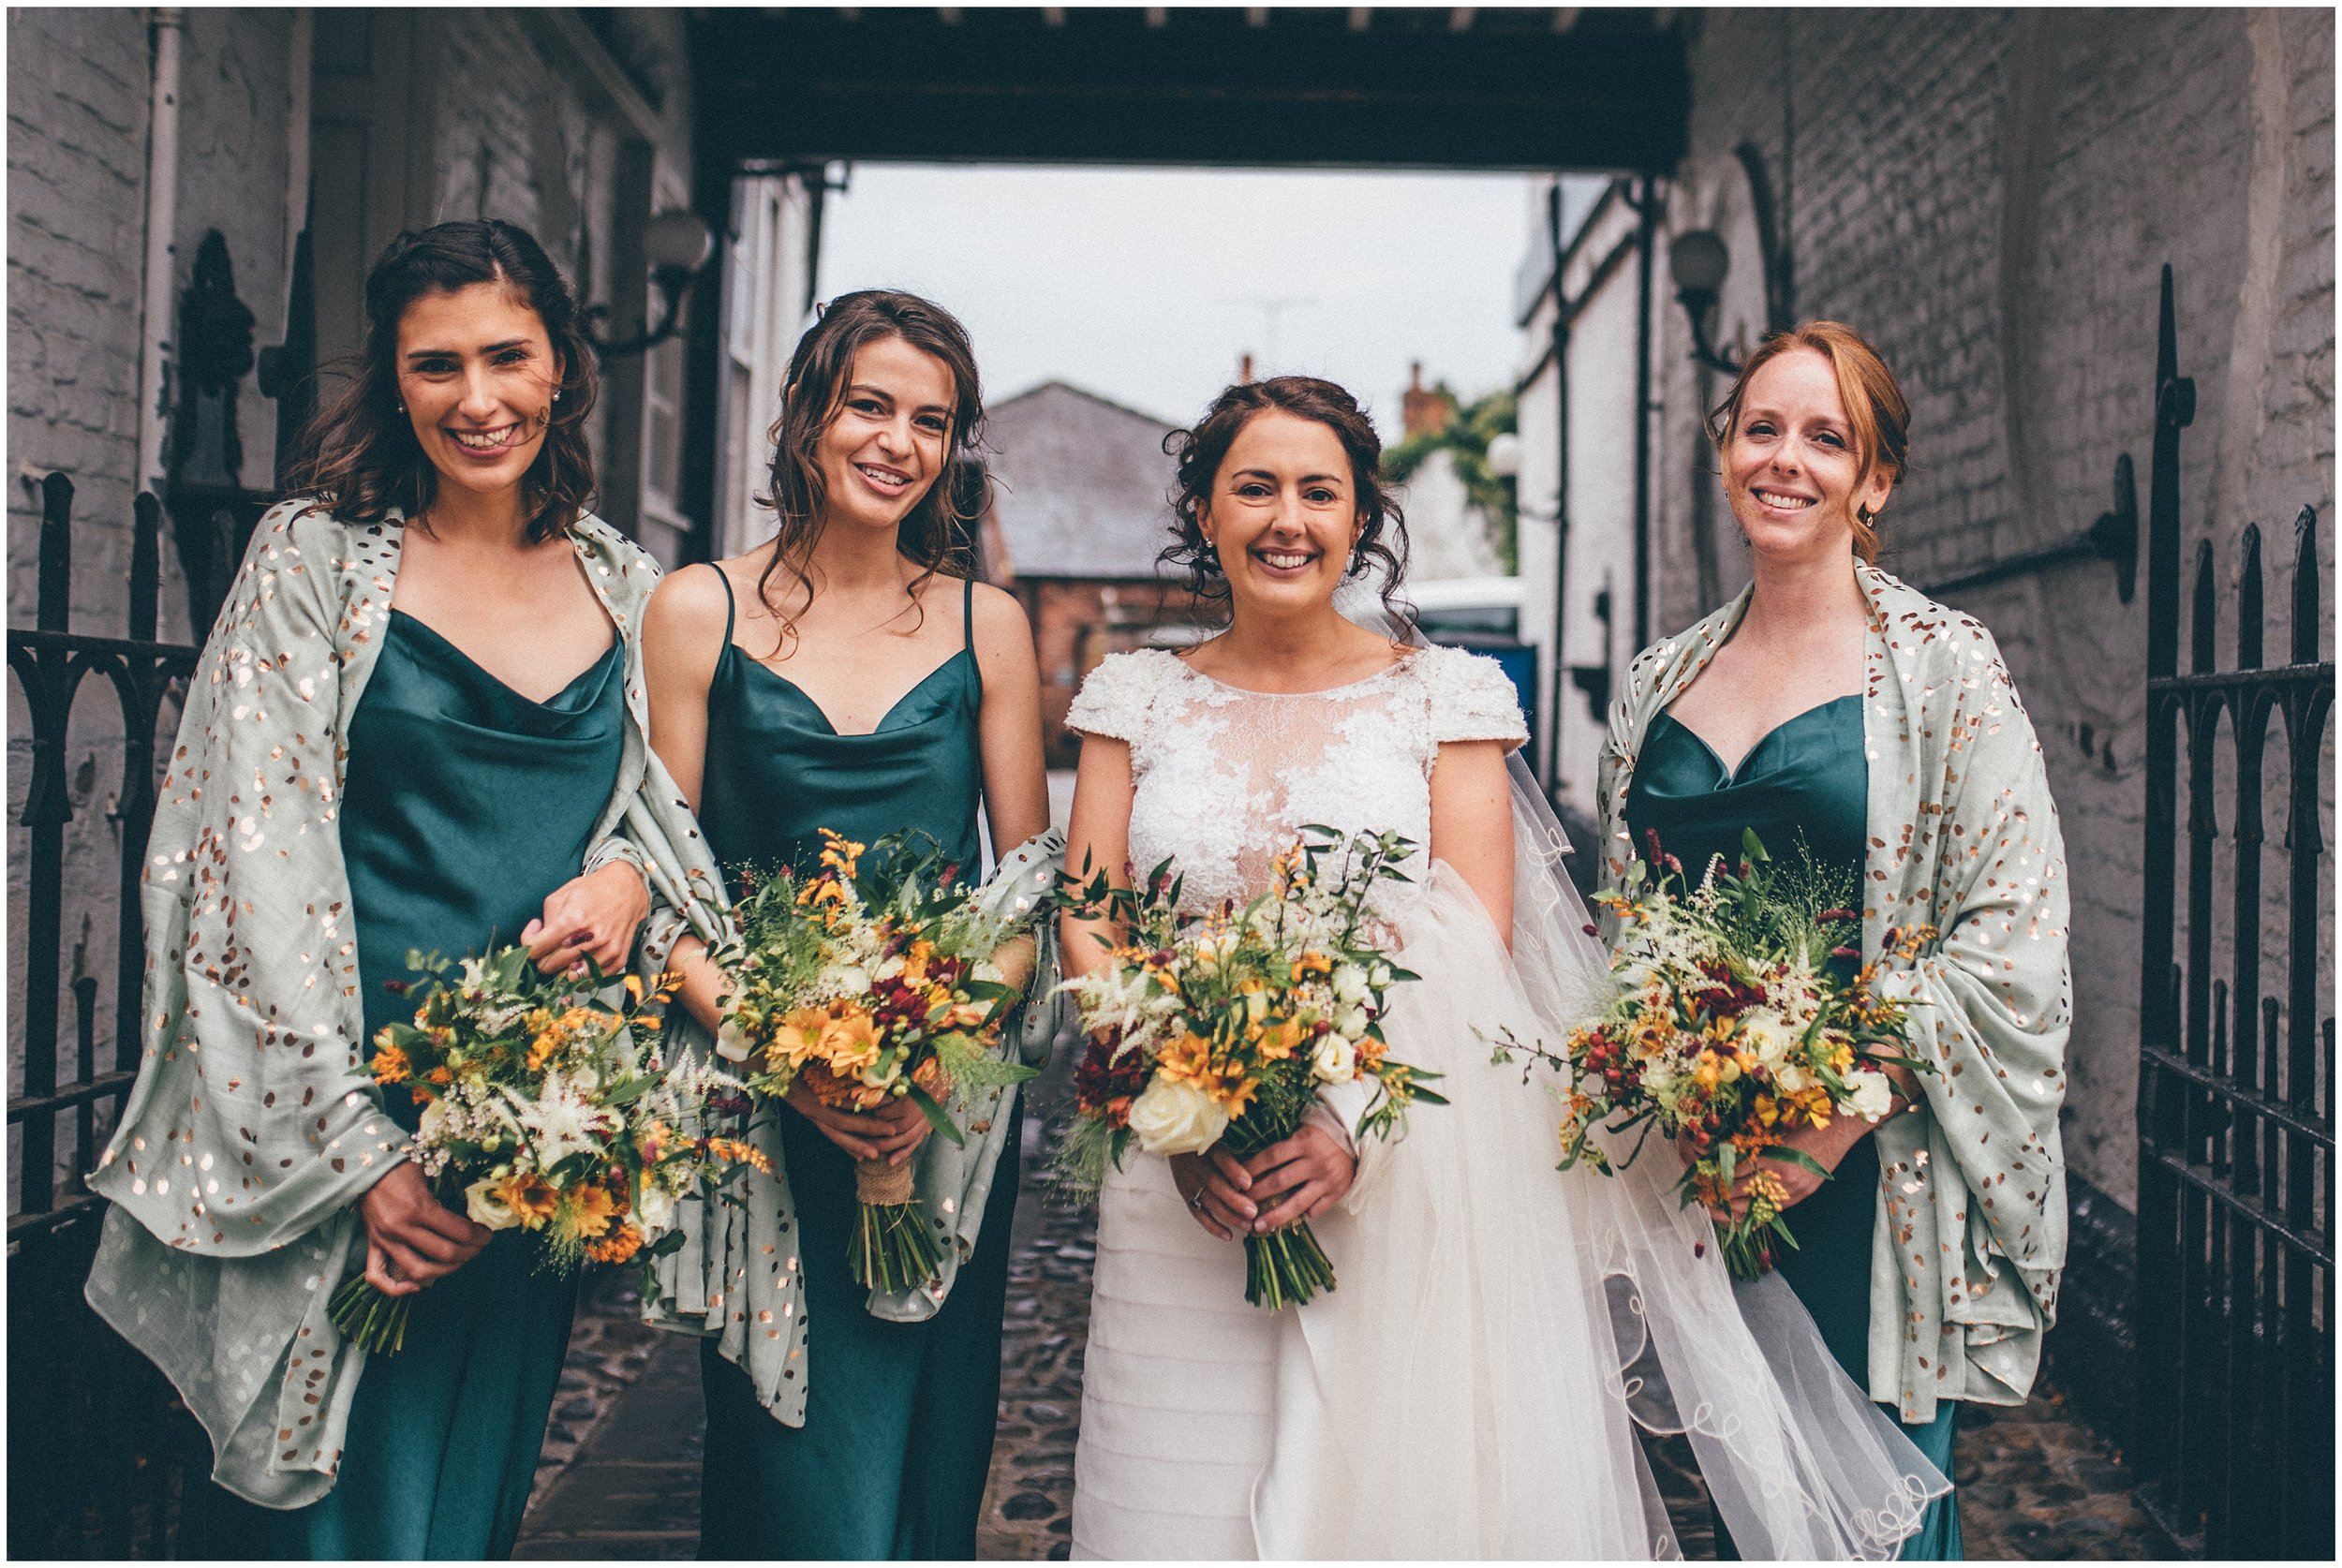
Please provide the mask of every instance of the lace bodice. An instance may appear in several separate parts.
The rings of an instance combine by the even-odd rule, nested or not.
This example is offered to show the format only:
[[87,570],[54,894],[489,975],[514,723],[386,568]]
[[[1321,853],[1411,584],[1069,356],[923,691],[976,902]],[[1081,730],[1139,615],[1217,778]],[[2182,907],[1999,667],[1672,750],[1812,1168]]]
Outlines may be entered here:
[[[1440,743],[1496,739],[1511,748],[1528,738],[1514,687],[1496,661],[1455,648],[1422,647],[1373,676],[1328,690],[1293,695],[1244,691],[1204,675],[1169,652],[1149,649],[1108,657],[1086,680],[1067,714],[1069,729],[1130,744],[1135,791],[1129,831],[1130,862],[1141,874],[1168,858],[1184,877],[1183,902],[1199,910],[1225,898],[1242,901],[1268,888],[1274,858],[1313,822],[1348,832],[1397,830],[1428,853],[1430,823],[1430,780]],[[1416,894],[1428,868],[1411,865],[1416,883],[1384,883],[1376,900],[1387,917]]]

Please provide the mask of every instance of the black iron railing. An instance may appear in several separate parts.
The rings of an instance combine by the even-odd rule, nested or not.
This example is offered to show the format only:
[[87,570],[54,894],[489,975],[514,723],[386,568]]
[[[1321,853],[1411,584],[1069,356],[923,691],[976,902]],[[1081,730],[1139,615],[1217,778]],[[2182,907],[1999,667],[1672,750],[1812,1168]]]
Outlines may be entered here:
[[[44,480],[36,627],[7,631],[8,658],[30,722],[31,765],[22,825],[27,832],[22,1004],[18,1018],[22,1080],[8,1098],[8,1129],[19,1182],[7,1230],[9,1360],[7,1549],[10,1558],[167,1556],[184,1457],[203,1442],[166,1381],[87,1309],[82,1297],[105,1203],[86,1190],[86,1179],[138,1069],[143,946],[138,891],[156,793],[156,730],[173,686],[191,676],[199,650],[156,641],[161,509],[147,494],[136,498],[126,636],[82,635],[69,630],[72,484],[63,474]],[[91,680],[111,687],[120,714],[122,775],[114,810],[120,854],[114,869],[117,959],[112,976],[64,975],[67,836],[74,813],[66,761],[77,696]],[[95,1029],[99,989],[113,986],[113,1037],[101,1048]],[[62,1028],[62,1001],[69,990],[75,1016],[69,1050]]]
[[[2217,570],[2208,540],[2195,552],[2189,671],[2179,673],[2180,433],[2193,419],[2193,384],[2178,376],[2172,273],[2163,274],[2148,536],[2149,682],[2139,1102],[2137,1466],[2142,1501],[2179,1537],[2197,1535],[2209,1558],[2331,1559],[2334,1548],[2333,1099],[2334,1024],[2320,973],[2321,757],[2335,692],[2335,664],[2319,659],[2322,618],[2314,511],[2304,507],[2295,524],[2290,662],[2265,666],[2261,531],[2246,528],[2237,587],[2234,668],[2217,669]],[[2286,803],[2282,839],[2269,845],[2262,812],[2274,730],[2281,728]],[[2263,887],[2263,866],[2273,849],[2283,858],[2284,891]],[[2179,873],[2184,735],[2186,861],[2184,906]]]

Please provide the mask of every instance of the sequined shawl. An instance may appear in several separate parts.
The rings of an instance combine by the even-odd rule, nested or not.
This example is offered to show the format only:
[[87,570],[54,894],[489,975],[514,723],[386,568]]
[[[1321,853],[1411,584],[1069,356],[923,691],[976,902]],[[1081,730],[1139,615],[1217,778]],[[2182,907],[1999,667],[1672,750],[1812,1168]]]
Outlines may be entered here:
[[[90,1186],[111,1201],[86,1294],[93,1308],[169,1376],[213,1440],[215,1480],[268,1507],[299,1507],[332,1489],[364,1354],[335,1332],[326,1304],[363,1245],[352,1205],[402,1154],[405,1141],[363,1069],[363,1013],[349,888],[337,827],[350,723],[381,648],[399,558],[403,520],[352,526],[312,503],[286,502],[262,518],[200,662],[158,796],[141,893],[147,950],[141,1071]],[[617,787],[600,818],[589,868],[621,856],[650,872],[656,907],[682,899],[672,843],[691,826],[649,747],[636,622],[659,572],[646,554],[589,516],[570,533],[586,575],[626,645],[628,722]],[[623,814],[632,844],[612,836]]]
[[[2038,744],[1991,635],[1982,626],[1872,567],[1856,573],[1870,608],[1863,729],[1869,764],[1867,859],[1862,900],[1865,953],[1881,953],[1890,932],[1925,925],[1939,932],[1912,961],[1893,964],[1882,989],[1913,1004],[1910,1041],[1935,1071],[1920,1076],[1925,1102],[1877,1129],[1881,1170],[1871,1293],[1870,1393],[1911,1423],[1931,1420],[1939,1398],[2020,1404],[2038,1372],[2042,1336],[2052,1324],[2068,1237],[2064,1168],[2058,1123],[2071,1012],[2068,892],[2062,839]],[[1688,687],[1736,629],[1750,599],[1746,590],[1728,606],[1639,655],[1610,717],[1599,782],[1604,880],[1614,886],[1635,853],[1625,823],[1627,793],[1650,724]]]

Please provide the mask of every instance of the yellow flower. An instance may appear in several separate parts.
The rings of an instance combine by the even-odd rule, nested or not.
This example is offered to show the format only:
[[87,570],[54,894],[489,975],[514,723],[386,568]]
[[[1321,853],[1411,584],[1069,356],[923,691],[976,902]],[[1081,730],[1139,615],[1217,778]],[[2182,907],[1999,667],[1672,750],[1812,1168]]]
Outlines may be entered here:
[[1298,1019],[1289,1016],[1265,1029],[1258,1042],[1259,1054],[1265,1061],[1279,1061],[1290,1058],[1303,1037],[1303,1028]]
[[808,1007],[792,1010],[774,1031],[767,1055],[778,1065],[798,1067],[819,1056],[823,1034],[830,1020],[826,1010]]
[[508,1177],[495,1189],[495,1194],[504,1205],[522,1216],[522,1224],[527,1228],[537,1228],[552,1216],[559,1203],[559,1192],[535,1173],[522,1173]]
[[604,1239],[587,1244],[586,1250],[586,1257],[594,1262],[612,1264],[625,1263],[633,1257],[643,1245],[644,1236],[632,1224],[627,1222]]
[[606,1187],[597,1184],[573,1190],[571,1194],[570,1227],[577,1235],[590,1237],[603,1236],[608,1231],[621,1205]]
[[1192,1032],[1166,1045],[1157,1054],[1156,1073],[1170,1082],[1190,1084],[1203,1090],[1233,1117],[1241,1114],[1258,1087],[1236,1066],[1214,1063],[1210,1041]]
[[877,1062],[881,1046],[877,1029],[867,1014],[857,1010],[851,1010],[824,1024],[820,1043],[821,1055],[834,1072],[842,1077],[861,1071]]
[[841,880],[851,880],[855,874],[859,856],[867,847],[825,828],[821,831],[825,845],[820,858],[823,865],[836,870]]
[[770,1174],[772,1167],[770,1159],[763,1150],[742,1140],[719,1137],[706,1139],[706,1152],[712,1159],[728,1163],[744,1163],[763,1173]]

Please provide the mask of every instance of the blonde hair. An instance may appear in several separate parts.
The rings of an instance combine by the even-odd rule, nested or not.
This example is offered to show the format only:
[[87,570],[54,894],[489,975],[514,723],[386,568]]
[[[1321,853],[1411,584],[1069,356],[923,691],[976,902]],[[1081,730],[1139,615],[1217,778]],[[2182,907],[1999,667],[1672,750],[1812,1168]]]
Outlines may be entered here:
[[[1726,397],[1708,416],[1707,429],[1720,454],[1729,448],[1745,392],[1756,372],[1771,360],[1801,348],[1816,351],[1831,363],[1848,419],[1858,462],[1857,489],[1882,470],[1898,482],[1905,472],[1909,409],[1895,377],[1876,349],[1853,328],[1835,320],[1815,319],[1767,335],[1741,369]],[[1858,506],[1853,524],[1855,550],[1865,562],[1875,563],[1879,547],[1875,513]]]

